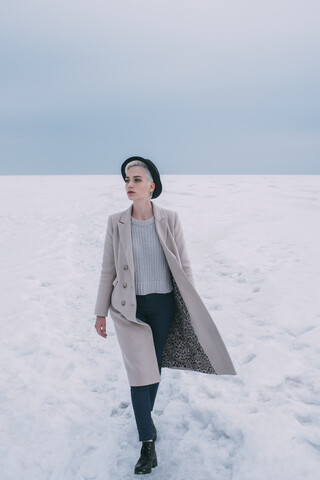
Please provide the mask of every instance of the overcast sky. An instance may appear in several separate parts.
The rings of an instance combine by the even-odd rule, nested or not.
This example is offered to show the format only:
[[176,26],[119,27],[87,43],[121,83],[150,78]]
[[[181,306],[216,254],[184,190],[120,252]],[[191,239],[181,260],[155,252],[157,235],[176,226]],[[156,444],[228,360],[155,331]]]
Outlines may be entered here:
[[0,174],[117,174],[124,159],[134,154],[152,159],[164,174],[188,173],[235,174],[320,174],[320,0],[111,0],[2,0],[0,16],[0,59],[1,63],[0,116]]

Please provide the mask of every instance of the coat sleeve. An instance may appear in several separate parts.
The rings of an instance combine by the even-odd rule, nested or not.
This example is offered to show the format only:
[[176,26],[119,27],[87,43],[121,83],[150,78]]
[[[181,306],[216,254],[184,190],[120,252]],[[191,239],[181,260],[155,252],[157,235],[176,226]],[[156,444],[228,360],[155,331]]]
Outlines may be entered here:
[[96,303],[94,311],[94,315],[101,316],[107,316],[110,304],[113,287],[112,283],[116,275],[113,246],[113,229],[111,217],[109,217],[107,227],[105,238],[103,256],[100,278]]
[[188,253],[187,250],[183,231],[181,223],[180,218],[177,212],[175,212],[174,233],[175,242],[178,249],[181,262],[182,268],[185,273],[191,282],[193,286],[195,286],[193,274]]

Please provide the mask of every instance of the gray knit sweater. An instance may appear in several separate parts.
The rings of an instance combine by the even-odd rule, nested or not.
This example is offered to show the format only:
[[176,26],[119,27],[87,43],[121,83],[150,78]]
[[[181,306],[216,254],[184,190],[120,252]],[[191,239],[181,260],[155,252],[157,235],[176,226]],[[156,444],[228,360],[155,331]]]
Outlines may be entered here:
[[158,236],[155,226],[155,221],[154,216],[149,219],[144,221],[137,220],[131,217],[131,228],[134,264],[134,273],[135,289],[136,295],[145,295],[151,293],[167,293],[173,290],[173,285],[171,279],[171,273]]

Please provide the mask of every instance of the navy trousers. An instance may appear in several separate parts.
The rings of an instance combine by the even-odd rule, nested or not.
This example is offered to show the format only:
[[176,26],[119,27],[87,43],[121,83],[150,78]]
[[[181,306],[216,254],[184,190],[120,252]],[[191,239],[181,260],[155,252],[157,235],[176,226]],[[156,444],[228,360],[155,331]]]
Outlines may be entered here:
[[[161,372],[161,361],[163,351],[174,315],[174,296],[172,291],[168,293],[152,293],[145,295],[136,295],[137,305],[136,318],[149,324],[152,330],[155,349],[160,374]],[[131,397],[140,441],[150,440],[153,439],[151,414],[154,404],[159,385],[158,383],[141,386],[131,386]]]

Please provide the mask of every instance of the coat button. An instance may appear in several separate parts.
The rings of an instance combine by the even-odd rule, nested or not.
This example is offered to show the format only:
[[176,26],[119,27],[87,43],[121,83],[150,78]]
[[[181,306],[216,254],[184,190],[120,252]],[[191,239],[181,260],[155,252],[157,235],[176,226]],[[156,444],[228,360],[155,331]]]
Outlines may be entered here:
[[121,303],[123,306],[126,304],[125,300],[122,300]]
[[128,265],[124,265],[123,269],[124,267],[124,270],[126,270],[128,269]]
[[125,281],[123,284],[124,289],[125,288],[127,287],[127,283]]

